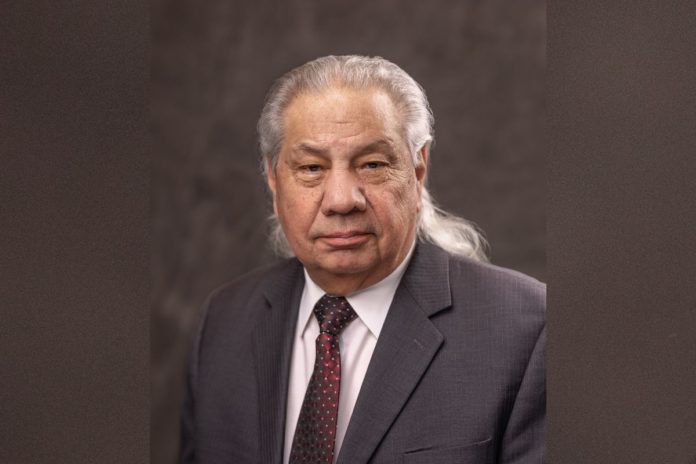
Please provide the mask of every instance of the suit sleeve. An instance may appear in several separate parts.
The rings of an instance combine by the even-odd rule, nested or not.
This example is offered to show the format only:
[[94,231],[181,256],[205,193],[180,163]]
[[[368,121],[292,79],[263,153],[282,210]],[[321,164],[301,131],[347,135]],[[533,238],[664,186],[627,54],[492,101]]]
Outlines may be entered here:
[[195,452],[196,422],[195,417],[195,407],[196,387],[198,380],[198,373],[199,353],[203,331],[208,311],[214,294],[211,294],[204,304],[199,322],[190,354],[189,365],[186,380],[185,394],[181,412],[181,424],[180,443],[179,464],[194,464],[197,462]]
[[194,446],[194,433],[195,429],[194,410],[193,379],[189,372],[186,388],[184,400],[182,407],[181,418],[180,450],[179,464],[193,464],[196,462]]
[[501,464],[540,464],[545,462],[545,433],[546,411],[546,382],[545,365],[546,343],[546,330],[544,326],[539,335],[524,374],[503,438],[499,456]]

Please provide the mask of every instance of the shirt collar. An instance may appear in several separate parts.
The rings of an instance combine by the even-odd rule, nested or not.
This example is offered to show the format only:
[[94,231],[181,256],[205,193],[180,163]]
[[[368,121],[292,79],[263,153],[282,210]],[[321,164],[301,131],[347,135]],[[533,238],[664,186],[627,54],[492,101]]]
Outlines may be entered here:
[[[415,240],[406,257],[392,273],[377,283],[367,288],[346,296],[346,298],[360,319],[377,339],[380,333],[397,288],[413,253],[415,246]],[[304,268],[305,283],[303,299],[307,304],[301,305],[298,317],[298,322],[303,328],[299,334],[303,334],[306,329],[314,307],[318,301],[326,292],[313,281]]]

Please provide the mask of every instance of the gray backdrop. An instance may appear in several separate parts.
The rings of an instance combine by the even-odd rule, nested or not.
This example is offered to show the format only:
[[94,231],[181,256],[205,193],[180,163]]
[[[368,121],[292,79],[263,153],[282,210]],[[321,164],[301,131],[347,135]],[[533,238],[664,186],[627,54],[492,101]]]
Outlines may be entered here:
[[476,222],[485,232],[492,246],[492,262],[545,279],[544,132],[545,3],[541,0],[506,2],[499,0],[425,2],[377,0],[360,4],[344,1],[231,1],[153,0],[151,12],[152,37],[150,99],[150,119],[152,162],[152,308],[151,319],[152,407],[152,464],[174,463],[178,439],[178,408],[182,397],[184,368],[191,334],[202,301],[212,288],[274,258],[265,247],[266,217],[271,209],[258,169],[254,128],[266,91],[273,80],[287,70],[320,55],[353,53],[382,56],[399,64],[425,87],[435,115],[436,143],[431,160],[430,187],[437,202],[446,209]]

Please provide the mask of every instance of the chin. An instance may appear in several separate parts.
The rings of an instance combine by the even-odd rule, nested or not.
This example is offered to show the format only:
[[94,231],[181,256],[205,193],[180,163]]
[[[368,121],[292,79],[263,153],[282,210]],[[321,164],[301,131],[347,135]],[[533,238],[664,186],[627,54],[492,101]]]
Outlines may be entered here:
[[343,251],[333,252],[328,256],[322,257],[316,261],[317,266],[327,272],[334,274],[356,274],[366,272],[374,266],[373,259],[360,253],[356,253],[352,251]]

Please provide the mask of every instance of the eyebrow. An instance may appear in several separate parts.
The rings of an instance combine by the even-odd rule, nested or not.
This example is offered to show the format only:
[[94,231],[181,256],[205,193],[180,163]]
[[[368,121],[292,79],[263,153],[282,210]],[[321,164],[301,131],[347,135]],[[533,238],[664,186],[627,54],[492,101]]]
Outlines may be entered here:
[[360,148],[355,152],[355,156],[359,156],[376,152],[382,152],[389,156],[394,156],[394,148],[392,143],[388,140],[384,139],[380,139],[371,143]]
[[[380,151],[383,152],[389,156],[393,156],[394,152],[393,144],[387,139],[379,139],[361,147],[354,151],[352,155],[355,156],[360,156],[371,153]],[[298,151],[320,156],[327,156],[329,152],[329,149],[323,147],[314,145],[306,142],[302,142],[294,147],[293,151],[298,152]]]
[[294,147],[293,151],[297,152],[298,151],[304,152],[315,155],[324,156],[328,155],[328,150],[324,148],[312,145],[308,143],[300,143]]

